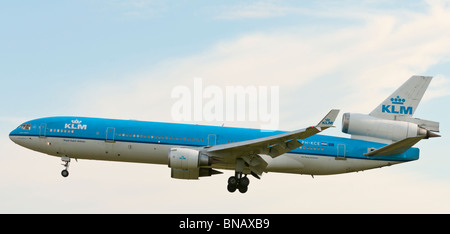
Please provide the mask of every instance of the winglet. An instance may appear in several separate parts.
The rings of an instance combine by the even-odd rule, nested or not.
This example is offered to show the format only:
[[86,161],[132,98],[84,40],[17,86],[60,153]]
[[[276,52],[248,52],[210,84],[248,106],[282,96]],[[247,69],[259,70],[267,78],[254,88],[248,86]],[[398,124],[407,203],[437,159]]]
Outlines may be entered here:
[[332,109],[316,126],[316,128],[326,129],[327,128],[332,127],[338,114],[340,110],[338,109]]

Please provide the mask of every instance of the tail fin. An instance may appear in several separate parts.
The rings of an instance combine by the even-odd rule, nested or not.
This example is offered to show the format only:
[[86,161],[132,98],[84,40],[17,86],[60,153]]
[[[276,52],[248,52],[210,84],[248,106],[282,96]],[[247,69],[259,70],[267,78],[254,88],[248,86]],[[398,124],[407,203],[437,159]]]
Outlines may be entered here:
[[385,119],[396,120],[398,116],[402,116],[411,118],[420,102],[432,78],[431,76],[413,76],[409,79],[392,94],[386,98],[383,102],[370,113],[370,115],[376,117]]
[[392,94],[389,96],[377,107],[368,115],[375,117],[390,120],[404,121],[418,124],[421,127],[434,132],[439,132],[439,122],[414,118],[412,117],[422,98],[432,78],[431,76],[413,76],[409,79]]

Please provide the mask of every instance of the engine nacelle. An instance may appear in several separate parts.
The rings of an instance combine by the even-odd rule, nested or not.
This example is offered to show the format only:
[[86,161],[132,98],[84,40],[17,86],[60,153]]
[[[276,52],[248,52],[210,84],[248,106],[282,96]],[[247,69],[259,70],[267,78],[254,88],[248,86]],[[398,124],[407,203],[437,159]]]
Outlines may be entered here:
[[364,139],[364,137],[368,137],[381,139],[394,141],[398,141],[410,137],[424,136],[428,136],[430,132],[427,130],[418,126],[417,124],[409,122],[392,120],[381,119],[369,115],[350,113],[344,113],[342,121],[342,132],[347,133],[352,135],[352,138],[357,138]]
[[169,157],[169,162],[168,166],[171,168],[176,169],[196,169],[202,166],[207,166],[211,165],[210,159],[211,158],[206,155],[202,154],[197,150],[192,149],[188,148],[171,148],[169,152],[168,159]]
[[223,173],[210,168],[200,168],[211,165],[211,158],[197,150],[188,148],[171,148],[168,155],[169,161],[168,165],[171,169],[171,177],[178,179],[197,179],[200,177],[204,177]]

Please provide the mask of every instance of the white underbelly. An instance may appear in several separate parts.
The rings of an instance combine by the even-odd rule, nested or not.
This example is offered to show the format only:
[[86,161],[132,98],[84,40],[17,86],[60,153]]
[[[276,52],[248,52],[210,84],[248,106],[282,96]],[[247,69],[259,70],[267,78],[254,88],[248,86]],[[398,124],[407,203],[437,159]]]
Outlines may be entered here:
[[[115,161],[131,162],[168,165],[168,153],[170,148],[178,146],[174,145],[151,143],[121,142],[107,142],[100,140],[79,139],[71,138],[56,138],[48,137],[44,138],[34,137],[17,137],[16,142],[28,148],[54,156],[60,157],[65,156],[72,158],[81,159]],[[370,160],[366,159],[344,158],[339,158],[331,156],[299,154],[288,153],[272,159],[268,159],[268,165],[264,172],[273,172],[303,174],[314,175],[323,175],[338,174],[359,171],[382,167],[400,163],[396,161]],[[218,165],[217,168],[233,170],[235,165]],[[23,140],[23,144],[19,143]]]
[[338,174],[359,171],[388,166],[399,163],[395,161],[388,161],[374,160],[336,157],[332,156],[315,155],[297,154],[287,153],[271,160],[265,171],[268,172],[276,172],[300,174],[317,175],[323,175]]
[[127,142],[107,142],[99,140],[80,139],[70,138],[53,138],[49,137],[45,138],[37,138],[31,139],[34,141],[32,149],[38,151],[54,156],[66,156],[71,158],[97,160],[132,162],[158,164],[168,164],[168,151],[173,145],[143,143]]

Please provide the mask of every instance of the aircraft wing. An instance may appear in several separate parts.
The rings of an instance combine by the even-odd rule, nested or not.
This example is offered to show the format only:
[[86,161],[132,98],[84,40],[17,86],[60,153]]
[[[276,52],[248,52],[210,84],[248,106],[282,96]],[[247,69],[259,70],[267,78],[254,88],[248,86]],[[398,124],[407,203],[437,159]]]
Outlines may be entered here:
[[237,158],[242,158],[249,166],[252,171],[259,175],[261,175],[263,171],[268,164],[259,154],[268,155],[273,158],[274,158],[303,145],[297,139],[304,139],[314,135],[332,126],[340,110],[333,109],[315,126],[276,135],[261,138],[238,142],[220,145],[216,145],[205,149],[206,153],[221,161],[230,163],[234,162]]

